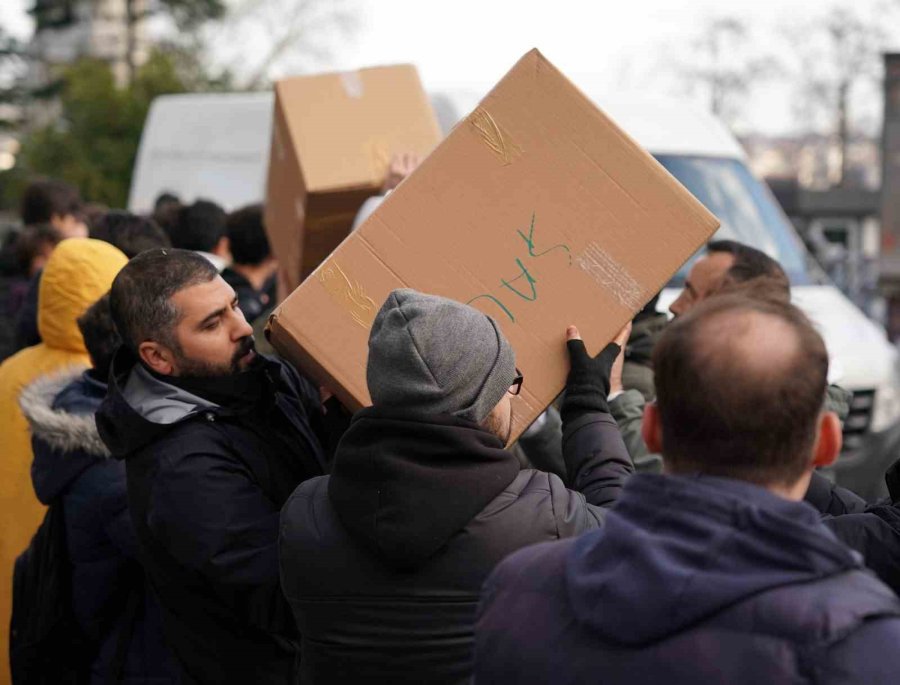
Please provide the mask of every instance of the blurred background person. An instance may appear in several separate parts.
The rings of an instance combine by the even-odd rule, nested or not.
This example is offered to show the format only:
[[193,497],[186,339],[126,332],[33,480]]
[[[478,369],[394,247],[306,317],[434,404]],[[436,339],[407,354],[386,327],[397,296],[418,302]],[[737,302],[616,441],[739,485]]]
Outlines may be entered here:
[[177,213],[177,219],[170,235],[173,247],[197,252],[209,260],[220,273],[231,261],[226,222],[227,215],[220,205],[200,198],[192,204],[180,207]]
[[49,258],[40,282],[38,321],[42,342],[20,351],[0,364],[0,433],[3,437],[4,454],[0,464],[0,654],[0,672],[8,672],[8,632],[11,607],[10,600],[12,570],[15,559],[25,548],[41,521],[45,509],[34,496],[30,471],[33,458],[29,429],[18,403],[22,389],[40,376],[74,366],[86,367],[91,363],[77,321],[87,308],[109,289],[116,274],[127,262],[125,255],[112,245],[93,239],[69,239],[61,242]]
[[[88,227],[84,219],[84,204],[78,190],[70,184],[55,179],[43,179],[34,181],[27,186],[23,193],[20,206],[20,214],[22,222],[25,227],[41,224],[50,225],[57,233],[60,240],[71,238],[83,238],[88,236]],[[37,301],[41,272],[39,268],[30,275],[29,287],[16,318],[14,351],[39,343],[41,339],[37,328]]]
[[165,231],[155,223],[153,219],[133,214],[129,212],[120,210],[111,210],[101,217],[91,231],[91,237],[107,242],[119,248],[129,259],[148,249],[163,247],[171,247],[171,242]]
[[62,238],[87,237],[88,227],[84,218],[84,204],[77,188],[65,182],[53,179],[35,180],[27,186],[22,196],[20,212],[23,225],[27,226],[36,224],[49,223],[59,232]]
[[227,216],[227,233],[233,262],[221,272],[222,277],[236,292],[242,311],[247,321],[252,324],[275,302],[276,276],[278,263],[271,251],[264,225],[263,207],[260,203],[236,210]]

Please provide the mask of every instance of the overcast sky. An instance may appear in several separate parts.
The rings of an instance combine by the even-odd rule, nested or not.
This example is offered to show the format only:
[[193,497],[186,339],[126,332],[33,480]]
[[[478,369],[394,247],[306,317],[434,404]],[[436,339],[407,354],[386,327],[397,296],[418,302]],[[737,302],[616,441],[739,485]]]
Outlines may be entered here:
[[[360,27],[353,38],[335,47],[333,58],[322,67],[345,69],[385,63],[414,62],[429,87],[458,87],[486,90],[526,51],[535,46],[598,101],[607,92],[638,92],[661,95],[683,93],[683,85],[675,75],[673,64],[690,57],[690,42],[705,19],[723,12],[745,19],[753,30],[752,52],[783,51],[788,43],[783,37],[784,29],[799,34],[831,4],[818,0],[691,0],[450,0],[356,0],[360,10]],[[791,92],[786,86],[773,84],[760,87],[744,109],[738,125],[772,133],[789,131],[797,125],[789,103]],[[12,32],[27,36],[30,28],[24,9],[34,0],[0,0],[0,22]],[[843,0],[867,15],[878,15],[892,0]],[[874,87],[860,96],[859,109],[868,108],[870,116],[877,116],[878,106],[873,97]],[[244,59],[261,47],[250,40],[241,43],[237,59]],[[217,46],[223,61],[235,61],[235,54],[225,46]]]

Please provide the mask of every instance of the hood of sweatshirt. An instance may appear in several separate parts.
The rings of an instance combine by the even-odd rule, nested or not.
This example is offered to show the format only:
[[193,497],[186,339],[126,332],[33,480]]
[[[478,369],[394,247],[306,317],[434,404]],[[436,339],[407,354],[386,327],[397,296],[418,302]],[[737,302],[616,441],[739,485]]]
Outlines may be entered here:
[[54,249],[40,277],[37,322],[42,341],[51,348],[85,353],[84,343],[76,320],[92,304],[109,290],[116,275],[127,262],[127,257],[118,249],[106,242],[87,238],[71,238],[63,241]]
[[475,423],[448,415],[414,416],[407,411],[399,412],[371,407],[357,412],[338,446],[328,488],[329,498],[345,529],[394,568],[415,569],[443,547],[514,480],[520,468],[515,456],[503,449],[502,441]]
[[808,504],[785,500],[762,488],[741,481],[703,476],[640,475],[631,478],[600,534],[589,534],[576,541],[566,561],[566,583],[569,600],[577,618],[611,642],[637,647],[671,636],[752,595],[779,586],[816,580],[861,567],[860,557],[842,544],[823,526],[818,513]]

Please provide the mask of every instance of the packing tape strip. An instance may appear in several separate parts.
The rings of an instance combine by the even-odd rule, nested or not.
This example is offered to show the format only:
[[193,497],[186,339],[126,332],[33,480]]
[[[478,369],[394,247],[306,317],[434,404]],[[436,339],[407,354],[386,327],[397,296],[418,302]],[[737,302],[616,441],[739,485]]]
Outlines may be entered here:
[[352,281],[336,262],[332,260],[320,268],[317,275],[318,279],[334,301],[348,312],[355,323],[368,331],[371,327],[378,310],[378,306],[373,299],[366,295],[362,286],[357,282]]
[[593,241],[586,246],[583,253],[575,258],[575,263],[597,283],[610,291],[614,298],[624,307],[635,312],[641,308],[644,302],[642,287],[620,263],[600,247],[598,243]]
[[479,107],[474,110],[468,118],[470,125],[492,152],[506,165],[511,164],[514,157],[520,155],[523,150],[513,143],[508,133],[504,132],[486,109]]

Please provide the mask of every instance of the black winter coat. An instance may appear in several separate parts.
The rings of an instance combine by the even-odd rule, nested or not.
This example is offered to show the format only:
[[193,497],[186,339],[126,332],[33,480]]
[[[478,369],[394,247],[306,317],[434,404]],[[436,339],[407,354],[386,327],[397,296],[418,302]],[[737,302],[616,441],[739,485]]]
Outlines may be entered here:
[[279,587],[277,549],[279,511],[292,491],[301,481],[324,472],[323,454],[309,418],[319,407],[317,391],[284,363],[264,358],[265,391],[261,400],[238,412],[172,386],[138,366],[123,349],[115,360],[108,396],[97,415],[99,432],[115,457],[125,458],[129,501],[144,565],[162,606],[165,632],[183,671],[185,683],[288,683],[294,681],[298,636],[293,617]]
[[477,629],[475,685],[544,683],[565,684],[602,682],[606,685],[661,682],[667,685],[893,685],[900,675],[900,600],[860,564],[858,556],[837,540],[820,522],[818,513],[806,503],[787,501],[756,486],[737,481],[710,477],[638,475],[630,480],[602,530],[568,541],[531,547],[506,558],[485,584]]
[[[62,503],[68,552],[73,566],[73,612],[82,630],[96,645],[98,652],[92,664],[92,683],[107,685],[113,670],[112,664],[121,639],[127,639],[128,648],[121,675],[123,684],[177,683],[177,670],[172,656],[164,641],[160,609],[150,590],[137,557],[137,543],[128,510],[124,464],[110,457],[97,432],[94,414],[106,393],[106,385],[85,372],[41,378],[22,392],[20,404],[32,430],[34,459],[31,470],[33,484],[38,498],[43,504]],[[133,601],[138,601],[136,613],[129,616],[126,607]],[[128,632],[128,638],[120,636],[123,630]]]
[[869,505],[859,496],[847,489],[830,482],[818,472],[814,472],[805,500],[823,514],[823,524],[832,531],[839,540],[861,554],[864,562],[885,583],[896,593],[900,593],[900,508],[890,503]]
[[571,536],[599,526],[632,468],[614,420],[608,414],[587,414],[565,428],[564,448],[574,493],[557,476],[532,470],[519,471],[518,459],[504,449],[500,440],[475,424],[446,415],[424,417],[371,408],[358,411],[338,448],[332,475],[302,483],[282,511],[280,548],[282,584],[302,633],[302,683],[464,683],[471,675],[474,620],[481,585],[495,564],[511,552],[533,543]]

